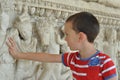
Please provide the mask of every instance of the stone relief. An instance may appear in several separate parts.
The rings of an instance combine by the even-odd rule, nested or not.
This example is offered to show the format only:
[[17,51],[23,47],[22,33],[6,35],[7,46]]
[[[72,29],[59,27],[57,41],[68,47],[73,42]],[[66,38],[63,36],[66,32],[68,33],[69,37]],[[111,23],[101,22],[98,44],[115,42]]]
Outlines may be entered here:
[[111,55],[111,57],[115,63],[116,67],[118,65],[118,61],[117,57],[119,49],[118,46],[119,48],[118,44],[119,46],[119,41],[117,41],[117,30],[112,28],[107,28],[105,32],[105,37],[106,37],[104,42],[103,51],[106,52],[110,57]]
[[120,8],[120,5],[119,0],[113,0],[115,1],[111,0],[98,0],[98,2],[107,6]]
[[[102,51],[103,51],[103,43],[104,45],[103,41],[105,34],[104,36],[105,30],[105,28],[101,28],[100,31],[100,32],[96,39],[94,43],[96,48]],[[99,25],[102,26],[104,25]]]
[[[57,26],[56,23],[52,22],[49,21],[54,21],[53,17],[52,19],[51,16],[51,15],[53,11],[48,9],[44,10],[42,9],[40,10],[43,10],[39,12],[43,12],[45,11],[45,16],[47,17],[41,17],[37,23],[38,33],[40,37],[42,49],[42,51],[52,53],[60,53],[60,45],[66,44],[66,42],[65,41],[61,39],[59,31],[60,29],[59,27],[61,26]],[[64,77],[65,79],[69,77],[70,75],[68,68],[67,71],[68,69],[67,73],[62,74],[62,65],[57,63],[42,63],[43,71],[39,77],[38,79],[43,80],[56,80],[60,79],[62,75],[65,76],[66,74],[66,77]],[[59,17],[60,16],[60,12],[59,15],[58,13],[56,17]],[[51,68],[51,65],[53,65],[55,66]],[[44,76],[49,75],[46,77]],[[56,19],[55,20],[56,22]]]
[[22,4],[16,4],[14,10],[18,13],[16,14],[21,14],[22,12]]
[[[36,48],[37,42],[36,38],[32,37],[32,26],[30,21],[30,17],[27,12],[27,8],[25,7],[24,6],[24,10],[23,12],[15,21],[14,27],[16,28],[11,29],[11,32],[14,32],[10,35],[15,39],[16,43],[17,41],[18,49],[23,52],[27,52],[31,51],[32,52],[36,52]],[[35,73],[37,64],[35,62],[26,60],[17,60],[16,65],[16,67],[15,80],[34,80],[35,78]]]
[[[10,34],[7,36],[11,36],[15,39],[20,50],[24,52],[28,52],[30,50],[33,52],[41,52],[41,51],[53,53],[63,53],[70,50],[65,41],[64,40],[64,35],[63,31],[64,27],[64,23],[67,17],[72,14],[81,11],[88,11],[93,13],[98,19],[100,23],[100,31],[99,35],[95,41],[95,44],[96,48],[110,55],[114,61],[118,69],[118,74],[120,75],[119,59],[120,51],[120,37],[119,39],[120,31],[119,27],[120,23],[120,17],[119,12],[120,12],[117,8],[119,8],[119,6],[113,4],[116,4],[117,0],[113,3],[112,2],[114,1],[108,0],[79,0],[75,1],[71,0],[63,0],[59,1],[53,0],[13,0],[14,9],[15,17],[19,16],[18,17],[18,19],[15,19],[15,23],[13,28],[7,30],[6,25],[8,24],[4,24],[6,27],[1,26],[0,31],[0,35],[5,36],[0,40],[5,40],[6,33],[3,35],[2,31],[4,30]],[[10,64],[10,67],[6,67],[9,63],[7,65],[7,61],[4,65],[4,66],[0,67],[0,70],[3,71],[4,69],[8,70],[9,69],[12,77],[7,77],[10,79],[8,79],[4,76],[9,75],[5,72],[1,72],[0,73],[0,78],[3,78],[3,80],[14,80],[14,76],[15,76],[15,80],[63,80],[63,79],[67,80],[71,80],[71,75],[70,71],[61,64],[53,63],[43,63],[30,61],[20,60],[16,61],[9,55],[8,54],[9,58],[4,57],[3,55],[0,56],[5,58],[0,58],[0,63],[5,63],[1,60],[6,59],[4,60],[9,60]],[[9,53],[6,46],[5,48],[6,52],[4,53]],[[3,46],[2,48],[3,43],[0,43],[1,47],[1,49],[4,48]],[[111,8],[107,6],[116,7],[118,7],[116,8]],[[71,4],[71,1],[73,1],[73,4]],[[55,66],[51,68],[51,65]],[[77,6],[78,3],[80,6]],[[97,8],[94,6],[98,6]],[[28,46],[29,44],[29,47],[25,47]],[[27,6],[24,5],[26,4]],[[100,4],[105,4],[103,5]],[[110,11],[113,10],[112,12]],[[32,31],[35,30],[34,32]],[[17,76],[20,75],[19,77]]]
[[[14,80],[14,79],[15,63],[14,65],[15,61],[9,53],[8,48],[6,44],[7,39],[9,36],[9,28],[8,30],[9,26],[9,18],[8,14],[7,14],[1,9],[0,10],[0,36],[1,38],[0,41],[1,39],[0,44],[0,76],[1,80]],[[1,6],[0,7],[1,8]]]
[[65,20],[68,16],[68,13],[66,12],[67,13],[59,11],[54,11],[54,18],[56,19],[54,19],[56,23],[55,27],[56,25],[55,30],[56,41],[60,46],[60,52],[63,53],[67,51],[70,51],[69,46],[68,48],[67,44],[64,39],[65,35],[64,34],[64,26]]
[[29,10],[30,15],[33,16],[36,10],[36,8],[34,7],[30,7]]
[[[111,28],[107,28],[104,35],[106,36],[104,36],[105,40],[104,38],[104,44],[103,48],[104,50],[103,51],[107,53],[109,54],[107,55],[111,55],[110,56],[115,58],[112,59],[116,59],[116,57],[113,57],[117,55],[114,55],[118,53],[114,52],[117,50],[114,50],[116,41],[116,30],[115,30]],[[111,45],[111,46],[110,47],[110,45]],[[113,45],[114,45],[114,46],[113,47]],[[117,46],[116,47],[117,49]],[[109,50],[108,51],[108,49],[109,49]],[[113,55],[113,53],[114,53],[114,54]]]
[[120,34],[120,29],[117,29],[117,40],[118,44],[117,53],[117,62],[118,60],[117,64],[118,72],[118,76],[120,76],[120,64],[119,66],[120,58],[120,36],[119,38]]

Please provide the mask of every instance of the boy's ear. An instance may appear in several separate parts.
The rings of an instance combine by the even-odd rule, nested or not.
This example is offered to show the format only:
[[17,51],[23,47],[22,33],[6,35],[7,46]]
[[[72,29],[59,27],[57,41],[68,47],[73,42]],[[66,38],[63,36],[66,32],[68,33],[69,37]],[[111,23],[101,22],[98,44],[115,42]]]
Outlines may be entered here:
[[87,37],[85,33],[83,32],[79,32],[78,37],[79,35],[79,41],[83,41],[87,39]]

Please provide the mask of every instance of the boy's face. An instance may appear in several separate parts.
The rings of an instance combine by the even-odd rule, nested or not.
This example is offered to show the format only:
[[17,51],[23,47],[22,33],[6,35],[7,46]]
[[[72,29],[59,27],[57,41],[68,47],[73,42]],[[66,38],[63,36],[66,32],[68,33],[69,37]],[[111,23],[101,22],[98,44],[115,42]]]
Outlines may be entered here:
[[67,43],[71,50],[78,50],[79,48],[79,41],[80,43],[79,38],[79,34],[75,32],[72,28],[72,23],[70,22],[66,22],[64,30],[66,36],[65,39],[67,42]]

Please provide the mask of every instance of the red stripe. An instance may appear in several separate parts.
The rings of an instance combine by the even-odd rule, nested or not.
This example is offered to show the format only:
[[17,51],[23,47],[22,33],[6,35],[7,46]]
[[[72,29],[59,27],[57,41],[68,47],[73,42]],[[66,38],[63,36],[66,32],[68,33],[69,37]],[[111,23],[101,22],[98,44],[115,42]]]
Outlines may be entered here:
[[112,74],[116,74],[116,69],[113,69],[108,72],[105,72],[103,75],[104,78],[112,75]]

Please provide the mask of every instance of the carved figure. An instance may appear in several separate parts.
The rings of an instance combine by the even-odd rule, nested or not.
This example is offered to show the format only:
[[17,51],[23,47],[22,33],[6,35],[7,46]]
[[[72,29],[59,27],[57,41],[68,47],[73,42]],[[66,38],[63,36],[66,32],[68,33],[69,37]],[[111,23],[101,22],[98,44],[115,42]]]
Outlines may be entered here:
[[[50,15],[52,11],[48,10],[45,11],[49,11],[47,12],[46,13],[46,18],[45,16],[43,20],[43,17],[41,21],[40,19],[37,25],[38,34],[39,34],[41,42],[41,46],[44,48],[42,50],[45,52],[54,53],[58,53],[59,55],[60,51],[60,47],[62,47],[59,45],[62,45],[66,43],[62,38],[61,40],[60,30],[61,28],[59,24],[59,26],[57,25],[58,23],[55,19],[55,23],[49,21],[53,21],[51,17],[50,19]],[[65,74],[63,73],[62,75],[62,64],[56,63],[42,63],[42,67],[44,68],[42,68],[43,72],[42,70],[41,74],[38,79],[43,80],[58,80],[64,78],[62,77],[67,78],[68,78],[69,74],[70,74],[68,70],[67,72],[68,69],[67,69]],[[61,14],[61,12],[57,14],[56,12],[56,17],[59,17]],[[51,65],[55,65],[53,66],[51,68]],[[46,76],[47,74],[47,78]]]
[[[12,34],[13,37],[17,43],[18,47],[19,50],[23,52],[27,52],[31,51],[32,52],[36,52],[36,48],[37,42],[36,38],[33,38],[32,35],[32,24],[31,24],[29,15],[27,13],[26,7],[25,10],[23,14],[19,16],[14,25],[15,27],[15,29],[11,29],[12,32],[14,32],[14,34]],[[18,60],[16,64],[17,65],[16,70],[15,80],[36,80],[34,79],[35,77],[35,72],[37,64],[35,62],[26,60]]]
[[3,80],[14,80],[14,70],[15,72],[14,68],[15,70],[15,64],[14,66],[15,61],[9,53],[8,48],[6,44],[7,39],[9,35],[9,29],[8,31],[9,25],[9,17],[4,11],[3,12],[1,8],[0,11],[1,9],[0,13],[1,11],[0,16],[0,38],[1,36],[0,41],[1,39],[0,44],[0,79]]

